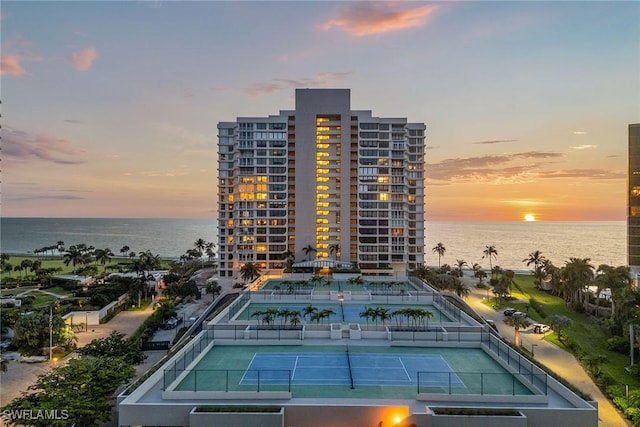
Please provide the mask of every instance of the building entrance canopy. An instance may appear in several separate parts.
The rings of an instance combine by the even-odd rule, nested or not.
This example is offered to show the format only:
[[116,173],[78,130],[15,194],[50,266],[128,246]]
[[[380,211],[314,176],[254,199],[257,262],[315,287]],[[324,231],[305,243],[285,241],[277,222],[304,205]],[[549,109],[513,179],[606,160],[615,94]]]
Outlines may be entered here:
[[338,261],[332,258],[321,258],[313,260],[295,263],[291,266],[294,268],[302,268],[306,267],[321,268],[325,267],[334,268],[353,268],[353,265],[349,262]]

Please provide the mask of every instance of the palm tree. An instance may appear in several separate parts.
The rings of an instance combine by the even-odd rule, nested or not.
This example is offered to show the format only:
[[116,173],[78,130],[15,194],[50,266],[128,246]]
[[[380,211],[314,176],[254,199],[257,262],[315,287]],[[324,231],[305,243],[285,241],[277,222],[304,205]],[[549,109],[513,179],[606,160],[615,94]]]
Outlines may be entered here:
[[104,265],[108,262],[112,259],[110,258],[114,256],[113,252],[108,248],[104,248],[106,249],[97,249],[94,251],[94,255],[96,262],[99,262]]
[[206,247],[207,243],[204,239],[200,238],[198,238],[194,243],[194,248],[201,252],[203,252]]
[[308,316],[310,321],[313,314],[318,312],[318,308],[310,304],[306,306],[305,306],[302,313],[305,318]]
[[464,274],[463,269],[464,267],[468,266],[467,262],[464,260],[460,259],[456,259],[456,273],[459,277],[463,277]]
[[130,247],[126,245],[122,247],[119,252],[121,253],[123,257],[126,257],[128,252],[130,251]]
[[456,278],[456,280],[454,280],[452,289],[455,294],[459,297],[463,299],[468,297],[470,293],[470,289],[466,287],[460,279]]
[[546,259],[539,250],[537,250],[531,253],[530,253],[528,257],[522,260],[528,266],[533,265],[534,285],[539,288],[546,275],[542,266]]
[[212,242],[207,242],[205,246],[205,252],[208,258],[208,262],[209,260],[210,262],[215,255],[215,247],[216,245]]
[[533,265],[536,270],[543,262],[545,258],[539,250],[530,253],[527,258],[523,259],[523,262],[525,262],[527,266]]
[[368,326],[369,319],[374,320],[374,318],[377,318],[376,313],[374,308],[370,307],[366,307],[366,309],[358,314],[361,318],[365,318],[367,324]]
[[590,264],[590,258],[575,258],[571,257],[565,264],[562,271],[563,284],[565,299],[575,305],[581,301],[582,294],[592,282],[594,277],[594,266]]
[[598,316],[600,297],[601,290],[609,288],[612,293],[612,299],[619,289],[628,287],[630,282],[629,273],[629,268],[625,266],[615,267],[603,264],[601,264],[596,271],[598,272],[594,282],[596,286],[596,310],[595,315]]
[[323,319],[328,318],[332,315],[336,313],[335,312],[333,308],[327,308],[322,310],[318,313],[320,320],[319,318],[318,322]]
[[492,264],[492,258],[497,258],[498,253],[494,245],[488,245],[483,252],[483,259],[488,257],[490,265],[490,269],[491,271],[493,267]]
[[441,257],[445,255],[446,249],[443,243],[439,242],[433,249],[432,247],[432,252],[438,254],[438,268],[440,268],[440,265]]
[[216,279],[212,281],[207,283],[206,289],[207,293],[211,293],[214,300],[215,300],[216,296],[221,294],[222,288],[218,283]]
[[67,267],[71,263],[74,271],[76,266],[76,265],[81,263],[83,259],[83,254],[74,244],[68,248],[66,253],[64,255],[64,263]]
[[513,314],[511,318],[514,328],[514,345],[519,348],[521,344],[520,335],[520,328],[527,326],[527,322],[525,314]]
[[284,261],[284,270],[286,270],[286,272],[290,272],[295,259],[295,255],[294,252],[289,249],[288,249],[282,253],[282,258]]
[[334,253],[338,258],[340,248],[339,244],[333,244],[329,246],[329,254],[332,256]]
[[260,270],[255,264],[251,263],[245,263],[240,269],[241,278],[242,278],[244,282],[251,281],[260,276]]
[[317,249],[310,245],[307,245],[309,246],[303,248],[302,251],[304,252],[305,256],[309,257],[309,254],[312,253],[317,253]]
[[482,284],[483,283],[483,279],[486,278],[486,274],[483,270],[481,265],[475,262],[472,266],[473,273],[474,277],[478,279],[478,284]]
[[377,325],[377,321],[378,319],[382,321],[383,327],[386,321],[391,319],[391,315],[389,310],[388,308],[377,306],[379,307],[376,307],[374,311],[375,311],[376,327]]

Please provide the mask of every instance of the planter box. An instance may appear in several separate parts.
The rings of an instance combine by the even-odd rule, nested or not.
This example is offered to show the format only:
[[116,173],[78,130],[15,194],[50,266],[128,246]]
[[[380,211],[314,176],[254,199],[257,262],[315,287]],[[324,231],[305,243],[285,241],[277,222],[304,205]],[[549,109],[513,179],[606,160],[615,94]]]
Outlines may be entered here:
[[196,412],[197,408],[194,408],[189,415],[189,426],[194,427],[227,426],[258,427],[284,427],[284,408],[281,408],[279,412]]
[[528,425],[526,416],[520,412],[516,411],[518,415],[497,414],[489,414],[490,409],[486,411],[487,413],[483,415],[484,410],[479,410],[477,414],[470,413],[466,414],[470,408],[461,409],[460,414],[455,414],[455,408],[447,408],[452,412],[447,414],[439,414],[433,413],[435,408],[430,411],[433,422],[431,427],[476,427],[480,426],[503,427],[527,427]]

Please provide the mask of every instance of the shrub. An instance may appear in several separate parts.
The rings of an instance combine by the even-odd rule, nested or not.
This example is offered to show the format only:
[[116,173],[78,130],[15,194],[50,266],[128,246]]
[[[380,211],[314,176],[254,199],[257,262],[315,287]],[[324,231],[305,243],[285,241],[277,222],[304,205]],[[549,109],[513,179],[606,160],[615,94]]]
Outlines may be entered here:
[[613,351],[623,354],[628,354],[630,349],[629,341],[623,337],[617,336],[613,336],[607,340],[606,345],[606,349]]
[[547,314],[544,309],[542,305],[533,297],[531,297],[529,301],[530,307],[540,315],[543,319],[547,317]]

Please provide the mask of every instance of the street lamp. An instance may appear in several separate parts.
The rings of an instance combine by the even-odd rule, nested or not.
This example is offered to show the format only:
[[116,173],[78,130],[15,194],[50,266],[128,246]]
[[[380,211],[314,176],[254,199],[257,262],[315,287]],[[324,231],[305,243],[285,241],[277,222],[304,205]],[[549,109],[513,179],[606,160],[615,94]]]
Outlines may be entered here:
[[343,307],[344,295],[343,293],[339,293],[337,298],[340,303],[341,306],[342,320],[345,321],[344,309]]
[[52,310],[53,306],[50,306],[49,321],[49,360],[51,363],[53,359],[52,356],[53,336],[53,315]]
[[88,332],[88,316],[89,312],[87,310],[85,313],[85,332]]

